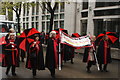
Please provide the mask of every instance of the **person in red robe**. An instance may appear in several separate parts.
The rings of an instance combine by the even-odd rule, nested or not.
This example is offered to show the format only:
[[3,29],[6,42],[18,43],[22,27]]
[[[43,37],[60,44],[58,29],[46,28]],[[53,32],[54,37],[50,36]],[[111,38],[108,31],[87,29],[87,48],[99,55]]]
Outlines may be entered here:
[[56,36],[56,32],[55,31],[51,31],[50,34],[50,38],[48,40],[47,46],[46,59],[46,64],[45,64],[47,68],[48,68],[51,73],[52,78],[56,77],[55,76],[55,70],[58,66],[58,53],[57,49],[58,51],[57,46],[58,46]]
[[[110,48],[110,44],[108,40],[109,40],[108,36],[106,34],[104,37],[103,35],[103,39],[99,42],[97,53],[97,57],[99,65],[100,71],[103,72],[103,71],[108,72],[107,67],[108,63],[111,63],[111,57]],[[103,65],[104,63],[104,67]]]
[[[7,67],[7,69],[6,69],[6,75],[8,75],[9,72],[11,67],[11,68],[12,75],[15,76],[17,74],[15,73],[15,69],[16,67],[19,67],[19,54],[18,54],[18,49],[17,49],[17,46],[15,41],[15,35],[12,33],[9,34],[9,37],[6,46],[5,46],[5,58],[3,59],[2,65],[3,67]],[[12,68],[11,68],[12,67]]]
[[33,76],[36,76],[36,70],[45,70],[44,62],[43,51],[42,45],[40,41],[39,40],[39,36],[37,35],[35,35],[35,41],[30,44],[28,55],[27,54],[26,68],[31,69],[32,69],[32,72]]
[[88,73],[91,73],[90,67],[91,68],[93,64],[94,66],[96,62],[95,57],[94,51],[95,53],[96,51],[96,47],[95,43],[96,37],[95,36],[91,36],[91,42],[93,47],[86,47],[83,55],[83,62],[87,63],[87,65],[86,69]]
[[15,31],[12,27],[9,31],[10,32],[6,35],[5,40],[7,42],[9,42],[10,33],[15,33]]

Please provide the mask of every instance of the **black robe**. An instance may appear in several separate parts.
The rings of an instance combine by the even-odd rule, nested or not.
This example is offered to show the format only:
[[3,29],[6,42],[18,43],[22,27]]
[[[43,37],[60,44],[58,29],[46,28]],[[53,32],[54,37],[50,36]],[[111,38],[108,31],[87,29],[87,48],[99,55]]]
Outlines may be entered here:
[[[5,45],[5,49],[4,54],[5,56],[2,62],[2,66],[5,67],[15,65],[13,66],[19,67],[19,55],[18,51],[17,46],[14,41],[14,45],[13,43],[12,45],[8,39],[8,43]],[[15,50],[5,50],[7,49],[17,49]],[[14,47],[12,47],[13,44]]]
[[51,38],[49,38],[48,41],[47,46],[46,59],[46,67],[51,70],[52,69],[53,69],[57,68],[58,64],[58,58],[57,45],[57,41]]
[[41,46],[40,42],[39,42],[38,46],[39,44],[39,49],[37,53],[37,49],[36,46],[34,47],[31,46],[35,43],[33,42],[32,42],[29,47],[29,51],[27,55],[26,68],[31,69],[45,70],[44,62],[43,51],[42,44]]
[[97,55],[98,63],[101,64],[106,64],[111,62],[111,58],[110,47],[108,41],[107,44],[109,47],[107,48],[105,48],[105,41],[103,40],[101,40],[98,46]]
[[26,56],[26,54],[24,50],[20,49],[18,50],[21,50],[20,53],[21,58],[25,58]]
[[7,44],[9,39],[8,38],[10,33],[5,36],[5,42],[6,40]]
[[64,59],[63,57],[64,61],[72,60],[70,59],[74,58],[74,48],[70,46],[66,45],[63,45],[63,52],[64,56],[63,54]]

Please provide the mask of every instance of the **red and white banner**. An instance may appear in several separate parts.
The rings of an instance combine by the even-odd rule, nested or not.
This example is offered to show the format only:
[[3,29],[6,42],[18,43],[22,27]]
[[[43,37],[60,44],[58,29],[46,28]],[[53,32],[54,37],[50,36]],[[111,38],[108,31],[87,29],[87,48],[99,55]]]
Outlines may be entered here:
[[63,32],[60,33],[61,37],[60,35],[61,39],[61,43],[64,44],[74,47],[90,47],[91,45],[91,41],[89,37],[90,36],[84,36],[76,38],[69,36],[71,35],[66,34]]

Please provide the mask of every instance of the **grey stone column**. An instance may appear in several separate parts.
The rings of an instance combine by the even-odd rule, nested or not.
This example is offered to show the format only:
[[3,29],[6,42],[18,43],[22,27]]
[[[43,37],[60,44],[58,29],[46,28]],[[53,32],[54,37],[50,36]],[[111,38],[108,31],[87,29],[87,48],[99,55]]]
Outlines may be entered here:
[[91,0],[93,1],[90,0],[89,1],[88,6],[89,4],[88,9],[88,19],[87,24],[88,22],[87,27],[87,34],[95,35],[94,34],[94,24],[93,20],[94,14],[95,2],[97,0]]

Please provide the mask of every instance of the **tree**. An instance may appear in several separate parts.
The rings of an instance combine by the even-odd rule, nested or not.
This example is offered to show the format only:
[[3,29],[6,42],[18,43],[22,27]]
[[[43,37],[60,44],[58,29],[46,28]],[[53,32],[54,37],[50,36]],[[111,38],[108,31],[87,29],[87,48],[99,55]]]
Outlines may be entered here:
[[21,29],[20,31],[20,18],[21,12],[22,2],[11,2],[7,1],[9,2],[2,2],[3,6],[4,6],[3,9],[6,9],[7,8],[9,12],[13,12],[14,11],[16,13],[17,21],[18,32],[20,33]]
[[[7,9],[5,5],[1,2],[0,3],[0,15],[6,15],[7,20],[8,20],[12,21],[13,19],[13,12]],[[7,16],[7,15],[6,13],[7,11],[9,16]]]
[[56,9],[59,3],[60,2],[55,2],[54,7],[53,5],[53,9],[51,3],[52,2],[42,2],[40,5],[43,11],[44,10],[46,9],[50,14],[51,15],[50,20],[50,28],[49,32],[52,31],[53,27],[54,15]]

